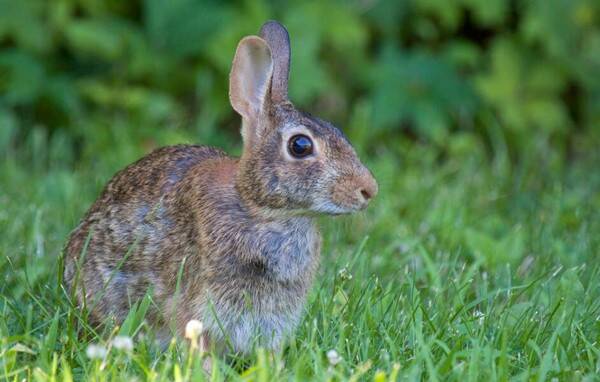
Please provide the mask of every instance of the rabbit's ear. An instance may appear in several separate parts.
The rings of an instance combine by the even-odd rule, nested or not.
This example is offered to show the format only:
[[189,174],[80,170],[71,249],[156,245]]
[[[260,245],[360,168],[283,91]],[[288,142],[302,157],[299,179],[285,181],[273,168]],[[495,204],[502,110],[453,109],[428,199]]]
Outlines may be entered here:
[[[232,107],[248,122],[252,123],[256,121],[262,112],[268,92],[273,72],[273,62],[271,56],[271,52],[268,45],[262,38],[255,36],[248,36],[241,40],[237,47],[230,75],[230,81],[229,96]],[[247,132],[242,131],[245,136]]]
[[291,53],[289,35],[285,27],[276,21],[267,21],[261,28],[260,35],[267,43],[272,53],[273,63],[273,77],[271,83],[271,98],[274,103],[286,102],[288,98],[288,83],[290,64],[290,57]]

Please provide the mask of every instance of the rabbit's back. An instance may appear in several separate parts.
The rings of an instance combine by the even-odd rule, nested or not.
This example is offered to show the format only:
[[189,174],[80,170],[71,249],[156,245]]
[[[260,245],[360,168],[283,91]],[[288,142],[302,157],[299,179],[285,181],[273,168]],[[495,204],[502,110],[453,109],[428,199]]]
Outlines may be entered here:
[[114,314],[117,321],[122,320],[129,309],[129,303],[138,300],[151,288],[156,299],[164,298],[174,287],[176,277],[165,278],[165,274],[176,275],[182,259],[195,251],[192,215],[180,207],[177,191],[189,170],[211,160],[229,160],[221,150],[204,146],[178,145],[158,149],[122,170],[111,179],[79,225],[72,233],[66,248],[65,280],[69,288],[77,290],[80,303],[85,299],[93,320],[100,321],[109,313]]

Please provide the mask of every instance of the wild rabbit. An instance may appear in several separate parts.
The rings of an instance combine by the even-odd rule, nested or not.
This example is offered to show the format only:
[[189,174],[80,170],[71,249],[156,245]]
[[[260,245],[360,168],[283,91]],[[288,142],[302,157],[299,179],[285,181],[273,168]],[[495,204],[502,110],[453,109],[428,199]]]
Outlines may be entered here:
[[287,98],[290,57],[289,35],[281,24],[270,20],[260,29],[260,36],[247,36],[239,42],[232,65],[229,94],[231,105],[242,117],[243,152],[240,158],[231,158],[219,149],[204,146],[182,145],[160,148],[122,170],[113,177],[72,234],[67,245],[64,278],[70,291],[76,296],[79,306],[88,310],[91,321],[98,324],[111,316],[118,322],[124,320],[132,304],[151,292],[153,306],[146,319],[166,335],[170,326],[181,336],[189,319],[198,319],[204,323],[203,341],[214,346],[243,354],[251,350],[255,338],[263,346],[276,351],[299,322],[306,296],[318,265],[321,237],[313,221],[317,214],[342,215],[363,209],[378,192],[377,183],[342,132],[329,123],[297,110]]

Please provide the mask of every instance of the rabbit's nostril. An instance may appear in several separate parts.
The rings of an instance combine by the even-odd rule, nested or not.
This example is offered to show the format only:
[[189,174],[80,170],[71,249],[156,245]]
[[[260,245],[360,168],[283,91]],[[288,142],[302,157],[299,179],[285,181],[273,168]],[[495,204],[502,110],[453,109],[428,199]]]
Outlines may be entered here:
[[360,192],[361,194],[365,200],[369,200],[372,196],[367,190],[363,189],[361,189]]

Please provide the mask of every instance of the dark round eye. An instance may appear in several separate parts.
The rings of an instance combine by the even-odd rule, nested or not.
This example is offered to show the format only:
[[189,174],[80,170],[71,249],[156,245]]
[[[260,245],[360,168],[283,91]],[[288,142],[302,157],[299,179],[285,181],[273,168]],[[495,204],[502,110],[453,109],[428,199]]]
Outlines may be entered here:
[[313,152],[313,143],[310,138],[305,135],[296,135],[291,137],[288,143],[288,149],[291,155],[297,158],[301,158],[305,157],[309,155]]

